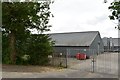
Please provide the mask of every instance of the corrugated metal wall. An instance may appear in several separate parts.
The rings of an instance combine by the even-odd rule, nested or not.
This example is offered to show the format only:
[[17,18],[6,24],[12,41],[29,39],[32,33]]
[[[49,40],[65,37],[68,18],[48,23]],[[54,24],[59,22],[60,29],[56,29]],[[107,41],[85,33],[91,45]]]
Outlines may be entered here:
[[[100,34],[97,34],[95,38],[93,40],[92,44],[90,46],[86,47],[82,46],[84,47],[74,46],[54,46],[54,51],[56,54],[63,53],[63,55],[66,55],[68,53],[72,56],[75,56],[77,54],[75,53],[81,52],[82,53],[86,53],[86,55],[90,56],[94,54],[92,53],[97,54],[99,53],[97,52],[101,53],[104,52],[104,46],[102,40],[100,36]],[[99,47],[98,46],[98,42],[100,42]],[[85,50],[86,48],[86,52]],[[70,51],[68,51],[68,50],[69,50]]]
[[100,36],[100,34],[98,34],[98,36],[97,34],[95,38],[92,43],[93,44],[91,44],[89,49],[92,50],[94,50],[94,53],[100,53],[104,52],[104,45],[102,40]]
[[[75,47],[69,46],[55,46],[54,48],[54,52],[58,54],[60,53],[64,53],[62,54],[65,55],[69,52],[70,55],[73,56],[71,55],[76,55],[76,53],[80,52],[80,49],[82,53],[83,51],[81,50],[85,49],[89,49],[89,47],[77,47],[73,46]],[[68,51],[69,50],[71,51]]]

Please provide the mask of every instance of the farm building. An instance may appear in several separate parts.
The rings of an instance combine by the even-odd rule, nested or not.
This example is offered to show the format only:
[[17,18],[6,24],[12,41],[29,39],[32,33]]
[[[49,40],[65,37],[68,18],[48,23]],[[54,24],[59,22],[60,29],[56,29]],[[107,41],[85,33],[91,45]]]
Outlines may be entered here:
[[59,53],[63,53],[64,55],[68,54],[74,56],[79,52],[84,53],[88,56],[86,57],[89,57],[93,55],[93,53],[95,54],[104,52],[104,48],[102,40],[99,32],[97,31],[90,31],[86,32],[78,32],[62,33],[54,33],[50,35],[53,41],[55,41],[55,45],[52,47],[54,47],[54,51],[56,54]]
[[113,51],[117,52],[120,51],[120,45],[119,41],[120,43],[120,38],[114,38],[110,37],[110,38],[105,37],[101,40],[103,40],[104,48],[105,51]]

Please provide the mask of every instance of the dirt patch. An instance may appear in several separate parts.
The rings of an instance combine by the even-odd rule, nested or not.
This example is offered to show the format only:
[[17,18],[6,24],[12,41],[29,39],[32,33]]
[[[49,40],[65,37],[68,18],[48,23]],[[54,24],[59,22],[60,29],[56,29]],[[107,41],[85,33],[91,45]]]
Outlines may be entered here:
[[64,69],[59,67],[43,66],[35,66],[29,65],[25,66],[21,65],[7,65],[3,64],[2,67],[2,71],[5,72],[49,72],[53,71],[51,72],[56,71],[61,71]]

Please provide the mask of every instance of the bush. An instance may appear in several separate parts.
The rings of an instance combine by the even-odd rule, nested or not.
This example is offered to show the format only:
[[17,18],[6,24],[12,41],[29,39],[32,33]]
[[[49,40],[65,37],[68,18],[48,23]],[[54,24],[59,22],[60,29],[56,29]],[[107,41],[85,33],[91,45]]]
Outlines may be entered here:
[[[16,49],[17,55],[16,64],[20,64],[21,66],[21,64],[26,65],[26,64],[37,65],[44,65],[48,64],[49,61],[48,56],[49,55],[51,54],[53,50],[52,47],[53,44],[50,38],[49,39],[49,35],[43,34],[38,34],[40,35],[35,34],[34,35],[30,35],[23,39],[17,38],[16,41]],[[3,37],[3,42],[4,40],[3,45],[3,53],[2,57],[3,59],[3,63],[8,64],[10,64],[11,63],[10,58],[9,52],[8,43],[7,41],[8,37]]]

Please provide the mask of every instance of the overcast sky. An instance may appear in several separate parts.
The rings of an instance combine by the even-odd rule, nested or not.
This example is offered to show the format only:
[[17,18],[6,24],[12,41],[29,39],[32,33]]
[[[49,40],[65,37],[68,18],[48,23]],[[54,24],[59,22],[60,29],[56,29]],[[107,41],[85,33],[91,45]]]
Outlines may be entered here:
[[55,0],[55,1],[51,6],[51,12],[55,15],[53,16],[55,17],[50,19],[50,23],[52,26],[51,31],[48,33],[56,33],[69,32],[73,32],[90,31],[99,31],[101,35],[101,37],[118,37],[118,32],[115,28],[116,24],[117,26],[117,21],[113,21],[109,20],[109,17],[108,17],[111,13],[109,9],[108,11],[108,7],[113,0],[108,0],[108,3],[103,3],[103,0]]

